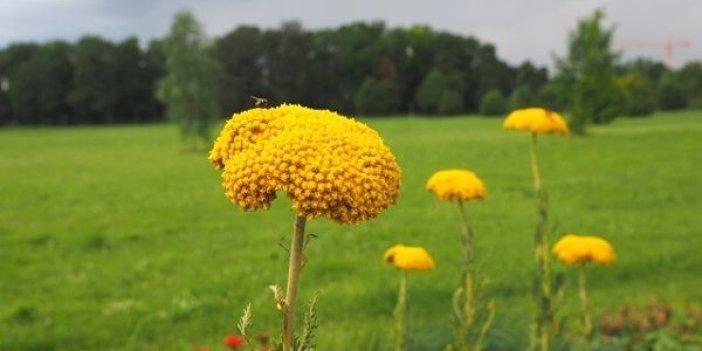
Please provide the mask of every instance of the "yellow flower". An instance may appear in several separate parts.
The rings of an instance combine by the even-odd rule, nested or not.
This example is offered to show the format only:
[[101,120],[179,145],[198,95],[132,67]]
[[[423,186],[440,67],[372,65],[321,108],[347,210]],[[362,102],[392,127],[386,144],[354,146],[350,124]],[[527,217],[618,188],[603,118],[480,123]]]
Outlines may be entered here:
[[388,249],[384,254],[384,261],[393,264],[398,269],[404,271],[426,271],[433,270],[435,266],[433,259],[427,251],[421,247],[414,247],[398,244]]
[[512,129],[523,130],[539,134],[555,133],[562,134],[567,134],[569,131],[566,123],[562,117],[557,113],[543,108],[534,107],[530,108],[518,109],[510,113],[503,123],[504,129]]
[[584,236],[571,234],[567,234],[560,239],[553,247],[553,252],[560,261],[569,264],[574,264],[592,262],[602,265],[609,265],[615,261],[615,253],[613,248],[609,242],[601,237],[593,236]]
[[235,115],[227,122],[210,151],[209,160],[218,169],[222,170],[223,184],[227,197],[243,209],[249,211],[269,208],[278,191],[284,192],[291,198],[293,207],[297,214],[306,218],[326,217],[340,223],[352,223],[374,217],[396,201],[399,192],[401,172],[394,156],[377,133],[364,124],[329,111],[306,108],[298,105],[283,105],[273,108],[254,108]]
[[432,191],[438,197],[443,200],[463,200],[465,201],[477,198],[482,200],[486,195],[486,191],[482,181],[472,172],[467,170],[452,169],[437,172],[430,177],[426,185],[427,190]]

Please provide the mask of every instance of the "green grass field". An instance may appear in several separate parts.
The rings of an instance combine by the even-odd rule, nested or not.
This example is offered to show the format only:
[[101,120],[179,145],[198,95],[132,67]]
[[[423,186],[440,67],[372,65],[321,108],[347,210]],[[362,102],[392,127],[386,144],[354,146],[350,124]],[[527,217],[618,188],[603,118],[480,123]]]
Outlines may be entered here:
[[[24,351],[95,350],[193,350],[200,345],[223,351],[222,338],[235,327],[244,306],[251,301],[254,314],[254,330],[278,335],[281,320],[267,285],[284,285],[287,268],[286,250],[294,216],[285,197],[278,198],[269,212],[244,213],[227,201],[221,188],[219,174],[208,164],[205,153],[182,152],[175,125],[150,125],[59,129],[0,129],[0,350]],[[403,169],[403,186],[399,202],[372,222],[342,227],[324,219],[308,222],[308,232],[319,236],[309,245],[299,301],[303,303],[314,293],[319,291],[319,350],[383,350],[388,347],[399,274],[380,260],[385,249],[397,243],[425,246],[436,258],[436,271],[409,276],[409,350],[440,350],[451,338],[450,297],[460,276],[459,218],[454,204],[439,201],[423,187],[431,173],[445,168],[467,168],[476,172],[488,186],[488,199],[467,205],[475,234],[477,260],[490,282],[485,293],[497,301],[497,317],[488,342],[494,350],[523,350],[528,343],[528,325],[535,309],[530,296],[532,275],[532,234],[536,219],[529,164],[529,134],[503,130],[500,119],[466,118],[391,118],[366,120],[384,137]],[[556,231],[601,235],[612,241],[619,258],[614,266],[588,270],[594,311],[658,297],[678,304],[702,299],[702,111],[659,115],[644,119],[620,119],[611,125],[592,128],[588,137],[544,136],[538,140],[543,180],[550,196],[550,211]],[[573,281],[569,281],[562,316],[577,318],[578,306]],[[572,273],[567,267],[554,262],[557,272]]]

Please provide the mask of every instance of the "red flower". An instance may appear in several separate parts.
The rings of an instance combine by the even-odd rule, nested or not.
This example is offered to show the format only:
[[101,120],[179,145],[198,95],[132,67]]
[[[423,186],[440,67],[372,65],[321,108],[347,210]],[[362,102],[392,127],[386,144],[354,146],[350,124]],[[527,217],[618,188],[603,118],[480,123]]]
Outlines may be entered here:
[[234,350],[238,349],[240,347],[245,345],[245,341],[241,336],[230,334],[225,337],[224,342],[225,345]]

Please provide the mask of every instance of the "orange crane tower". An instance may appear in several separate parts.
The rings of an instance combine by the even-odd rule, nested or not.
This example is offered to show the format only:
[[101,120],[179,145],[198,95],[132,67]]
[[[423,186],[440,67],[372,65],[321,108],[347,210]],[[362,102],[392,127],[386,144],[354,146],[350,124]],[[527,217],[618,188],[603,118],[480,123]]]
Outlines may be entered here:
[[616,47],[620,49],[641,48],[662,48],[664,51],[664,63],[668,68],[672,68],[674,62],[673,58],[674,48],[687,48],[691,46],[690,41],[686,40],[674,40],[668,35],[664,41],[651,41],[629,42],[622,43],[616,46]]

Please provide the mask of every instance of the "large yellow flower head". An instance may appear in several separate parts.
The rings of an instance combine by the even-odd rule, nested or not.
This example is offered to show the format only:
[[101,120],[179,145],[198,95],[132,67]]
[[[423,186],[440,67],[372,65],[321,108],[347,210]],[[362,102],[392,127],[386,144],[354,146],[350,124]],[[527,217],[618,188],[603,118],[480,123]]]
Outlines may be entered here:
[[576,235],[572,234],[567,234],[560,239],[553,247],[553,252],[560,261],[569,264],[575,264],[593,262],[602,265],[609,265],[615,261],[615,253],[613,248],[609,242],[601,237]]
[[471,171],[458,169],[447,170],[439,171],[432,175],[427,182],[426,188],[442,200],[461,200],[465,201],[475,199],[483,199],[486,195],[486,190],[482,181]]
[[216,168],[222,170],[223,184],[227,197],[243,209],[249,211],[269,208],[278,191],[285,192],[292,201],[292,205],[297,214],[306,218],[326,217],[340,223],[352,223],[374,217],[396,201],[400,186],[401,171],[394,156],[377,133],[364,124],[329,111],[312,109],[296,105],[283,105],[273,108],[254,108],[235,115],[227,122],[210,151],[209,159]]
[[388,249],[384,254],[384,261],[393,264],[395,268],[404,271],[426,271],[433,270],[435,266],[433,259],[426,249],[419,247],[406,246],[399,244]]
[[514,110],[508,115],[503,124],[504,129],[510,129],[523,130],[538,134],[546,134],[550,133],[565,134],[569,132],[566,122],[558,113],[547,109],[535,107]]

